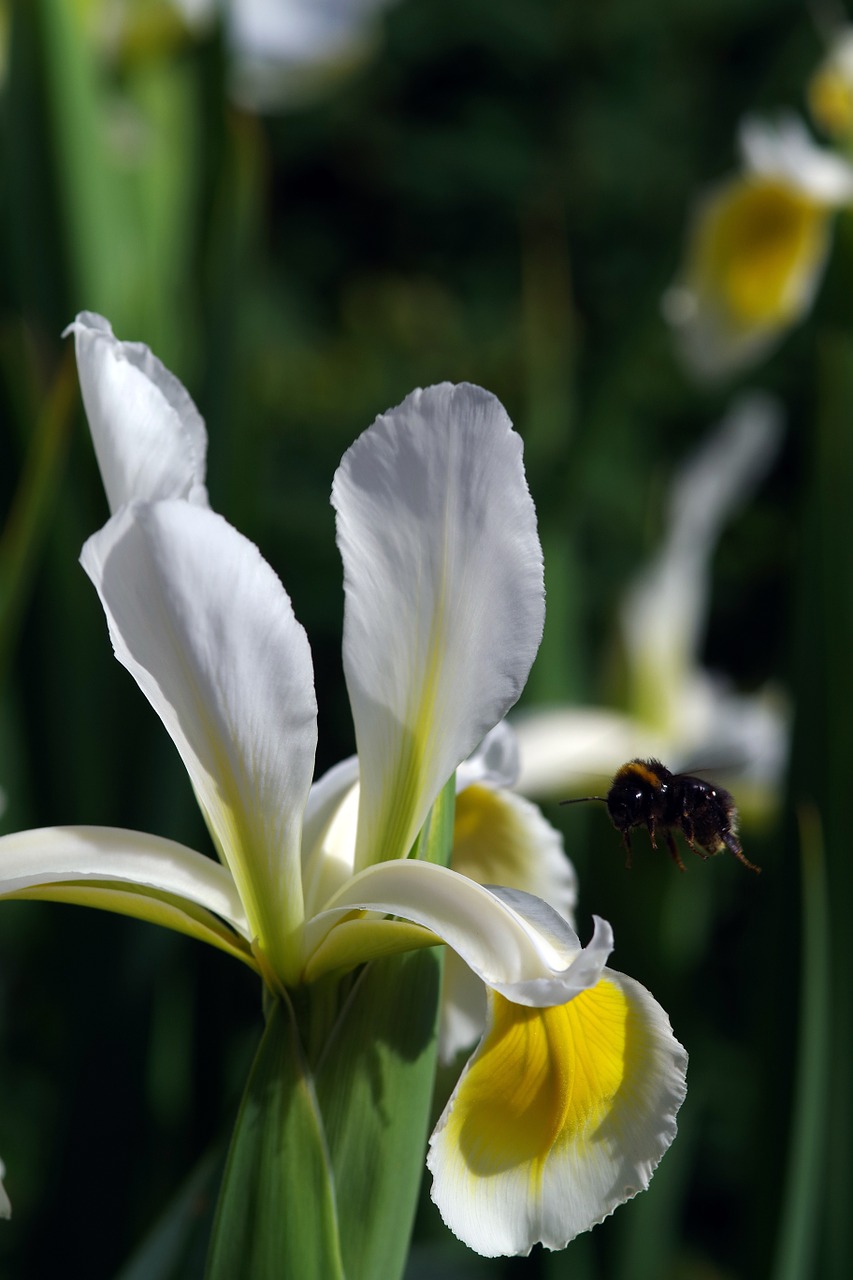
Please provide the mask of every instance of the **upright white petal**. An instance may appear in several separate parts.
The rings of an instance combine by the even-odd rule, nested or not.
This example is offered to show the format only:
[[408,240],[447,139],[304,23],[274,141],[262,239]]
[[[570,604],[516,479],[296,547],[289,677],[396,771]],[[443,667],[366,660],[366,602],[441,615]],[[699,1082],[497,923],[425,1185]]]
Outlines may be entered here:
[[534,510],[524,477],[521,442],[498,400],[478,387],[443,385],[412,393],[399,407],[380,417],[345,454],[332,490],[345,580],[344,666],[353,711],[361,770],[361,798],[356,866],[406,855],[441,786],[519,697],[540,641],[544,617],[543,569]]
[[317,729],[311,660],[306,636],[294,617],[287,594],[254,545],[208,509],[178,501],[127,506],[85,545],[81,559],[102,600],[117,658],[127,667],[163,721],[181,753],[220,855],[230,868],[255,936],[281,979],[294,980],[303,912],[300,859],[301,822],[312,775]]
[[783,428],[781,408],[776,400],[766,394],[750,393],[738,396],[721,424],[679,470],[669,496],[666,538],[654,559],[644,568],[627,593],[620,613],[631,682],[631,701],[649,727],[671,739],[677,735],[678,725],[688,719],[686,687],[699,662],[711,590],[711,560],[724,525],[760,484],[779,451]]
[[204,422],[185,388],[143,344],[117,341],[107,320],[91,312],[81,312],[64,333],[73,333],[82,395],[109,506],[113,513],[132,500],[184,499],[206,505],[205,473],[207,438]]

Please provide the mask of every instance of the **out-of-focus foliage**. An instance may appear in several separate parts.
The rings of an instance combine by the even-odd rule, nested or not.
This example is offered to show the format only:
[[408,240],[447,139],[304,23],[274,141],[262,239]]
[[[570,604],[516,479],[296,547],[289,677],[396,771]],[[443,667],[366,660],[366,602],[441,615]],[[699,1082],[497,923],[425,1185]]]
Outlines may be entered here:
[[[851,969],[839,909],[849,898],[846,806],[852,730],[850,557],[853,466],[853,225],[842,211],[815,308],[763,365],[712,387],[696,387],[678,361],[659,301],[676,273],[694,194],[733,168],[737,125],[745,112],[804,109],[808,81],[825,50],[805,8],[792,0],[605,0],[403,0],[387,8],[369,52],[276,115],[249,112],[230,97],[235,53],[223,26],[188,26],[165,2],[146,8],[163,20],[114,25],[147,6],[35,0],[4,7],[0,135],[0,780],[3,830],[73,821],[138,827],[208,848],[184,774],[164,733],[111,656],[100,608],[75,560],[106,512],[61,330],[82,307],[106,313],[121,338],[145,340],[190,388],[209,426],[211,500],[280,570],[312,643],[321,694],[319,771],[353,748],[340,663],[340,572],[327,493],[336,462],[358,431],[415,387],[443,379],[476,381],[498,394],[521,432],[545,550],[549,616],[525,705],[565,700],[618,707],[624,692],[616,621],[626,587],[662,541],[670,479],[744,385],[780,396],[789,425],[782,453],[757,496],[725,529],[715,559],[704,662],[746,693],[773,679],[792,693],[796,719],[792,797],[775,824],[741,831],[759,879],[728,858],[678,871],[639,838],[632,872],[602,811],[555,810],[580,877],[579,932],[587,938],[593,910],[614,924],[617,967],[642,980],[667,1009],[692,1062],[679,1136],[646,1194],[563,1254],[487,1264],[448,1238],[425,1195],[409,1276],[532,1276],[594,1280],[764,1276],[827,1275],[849,1274],[850,1140],[843,1113],[851,1066],[849,1017],[833,1003],[835,1044],[797,1047],[800,1027],[825,1038],[828,1018],[801,1019],[800,843],[793,802],[812,801],[806,902],[819,928],[823,863],[830,899],[827,966],[807,948],[806,992]],[[205,948],[139,923],[47,904],[7,903],[0,908],[0,1142],[14,1218],[0,1227],[1,1280],[70,1272],[111,1278],[166,1213],[198,1162],[225,1141],[260,1024],[254,981]],[[181,1263],[145,1262],[126,1275],[196,1275],[206,1228],[205,1165],[180,1217]],[[825,1150],[820,1117],[794,1149],[816,1174],[807,1184],[785,1173],[798,1105],[823,1096],[831,1057],[833,1138]],[[793,1269],[822,1240],[812,1271]]]

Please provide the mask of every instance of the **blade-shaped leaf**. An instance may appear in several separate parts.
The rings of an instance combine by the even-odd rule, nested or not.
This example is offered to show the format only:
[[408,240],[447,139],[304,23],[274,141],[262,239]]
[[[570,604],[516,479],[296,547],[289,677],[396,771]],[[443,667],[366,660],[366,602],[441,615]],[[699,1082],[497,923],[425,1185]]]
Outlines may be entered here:
[[[438,948],[377,960],[366,966],[357,977],[318,1061],[315,1079],[334,1171],[343,1256],[348,1280],[395,1280],[404,1269],[423,1171],[436,1065],[437,1029],[443,950]],[[416,842],[413,855],[423,860],[447,865],[454,831],[455,780],[452,776],[438,797]]]
[[279,1000],[272,1008],[241,1105],[225,1171],[211,1241],[206,1280],[231,1280],[240,1275],[256,1280],[279,1280],[297,1276],[302,1280],[343,1280],[344,1272],[340,1252],[331,1167],[317,1101],[291,1005]]
[[442,955],[437,948],[372,962],[359,976],[316,1070],[316,1091],[323,1114],[334,1173],[342,1250],[347,1280],[395,1280],[403,1273],[424,1165],[436,1059],[436,1027]]

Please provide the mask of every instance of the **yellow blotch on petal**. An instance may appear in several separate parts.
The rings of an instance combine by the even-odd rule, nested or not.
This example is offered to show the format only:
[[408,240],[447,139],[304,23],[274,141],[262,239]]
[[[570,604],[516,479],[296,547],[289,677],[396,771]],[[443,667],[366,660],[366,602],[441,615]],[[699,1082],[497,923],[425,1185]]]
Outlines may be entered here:
[[449,1121],[453,1136],[468,1167],[475,1175],[490,1176],[523,1165],[531,1165],[531,1178],[539,1180],[549,1155],[565,1146],[592,1142],[611,1111],[626,1074],[631,1047],[631,1012],[625,995],[613,982],[604,979],[563,1006],[533,1008],[517,1005],[494,993],[492,1027],[461,1083]]
[[778,178],[749,177],[732,182],[707,205],[698,227],[693,257],[698,292],[709,291],[719,296],[733,324],[744,328],[784,324],[794,319],[809,299],[811,287],[824,250],[828,212],[825,207]]

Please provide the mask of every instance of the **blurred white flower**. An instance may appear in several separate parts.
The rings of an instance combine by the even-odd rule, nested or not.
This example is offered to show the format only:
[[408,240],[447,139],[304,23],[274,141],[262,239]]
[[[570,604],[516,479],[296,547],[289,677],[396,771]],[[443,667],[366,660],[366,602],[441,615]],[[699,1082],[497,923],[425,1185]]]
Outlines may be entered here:
[[699,202],[688,227],[685,263],[679,280],[664,294],[663,312],[675,331],[685,361],[696,375],[712,378],[732,373],[765,356],[792,326],[808,312],[820,283],[828,251],[834,210],[853,201],[853,169],[843,158],[816,146],[798,118],[784,115],[773,124],[748,117],[742,125],[739,138],[744,170],[713,188]]
[[374,52],[380,38],[380,14],[393,0],[174,0],[188,25],[196,29],[203,28],[219,13],[224,24],[230,59],[230,85],[233,98],[248,110],[272,110],[313,95],[330,82],[349,72]]
[[661,549],[627,592],[620,618],[628,677],[628,711],[624,714],[606,708],[559,707],[515,717],[521,761],[519,790],[532,796],[578,794],[632,757],[658,757],[677,770],[691,766],[729,770],[738,782],[741,807],[762,809],[772,801],[787,757],[788,709],[782,693],[769,687],[749,696],[735,693],[724,679],[701,667],[699,657],[709,603],[711,558],[724,525],[765,475],[778,449],[782,428],[780,409],[771,398],[753,393],[739,398],[722,424],[676,475],[670,498],[666,533]]

